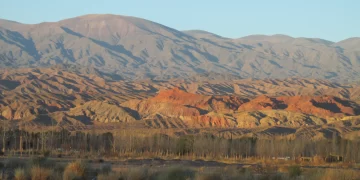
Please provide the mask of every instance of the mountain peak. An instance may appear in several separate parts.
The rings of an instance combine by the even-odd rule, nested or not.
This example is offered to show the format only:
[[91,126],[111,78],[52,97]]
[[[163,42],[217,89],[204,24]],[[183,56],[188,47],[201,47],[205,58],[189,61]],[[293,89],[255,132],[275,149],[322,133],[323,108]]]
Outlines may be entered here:
[[223,37],[213,33],[207,31],[201,30],[184,30],[186,31],[181,31],[192,36],[197,37],[203,38],[206,37],[213,37],[223,39],[228,39],[230,38]]

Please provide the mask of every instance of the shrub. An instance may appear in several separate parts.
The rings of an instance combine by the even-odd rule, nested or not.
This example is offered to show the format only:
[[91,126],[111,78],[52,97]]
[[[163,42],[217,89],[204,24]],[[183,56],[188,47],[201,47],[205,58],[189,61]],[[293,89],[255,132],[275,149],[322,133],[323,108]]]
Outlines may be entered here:
[[15,168],[14,175],[14,179],[17,180],[26,180],[27,178],[25,171],[23,168],[17,168],[16,170]]
[[289,166],[288,170],[289,174],[290,177],[293,178],[301,175],[302,171],[300,167],[301,166],[295,165],[293,166]]
[[70,180],[82,178],[85,178],[87,169],[87,164],[85,162],[81,161],[76,161],[67,165],[64,171],[64,172],[63,176],[64,180]]
[[53,171],[49,169],[44,168],[37,166],[35,166],[31,168],[31,179],[34,180],[49,180],[51,179],[51,175]]

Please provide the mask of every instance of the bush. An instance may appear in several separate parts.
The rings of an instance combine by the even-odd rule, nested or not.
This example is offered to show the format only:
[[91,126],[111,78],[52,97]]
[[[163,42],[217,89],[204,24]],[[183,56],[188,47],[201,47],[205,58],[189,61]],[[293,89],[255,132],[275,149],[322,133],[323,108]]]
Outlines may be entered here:
[[14,175],[15,176],[14,179],[17,180],[26,180],[27,178],[25,171],[23,168],[17,168],[16,170],[15,168]]
[[293,178],[301,175],[302,171],[300,166],[296,165],[292,166],[289,166],[288,170],[289,174],[290,177]]
[[31,168],[31,179],[34,180],[50,180],[51,178],[52,173],[53,171],[49,169],[44,168],[37,166],[35,166]]
[[85,178],[87,169],[87,164],[85,162],[81,161],[76,161],[67,165],[64,171],[64,172],[63,176],[64,180],[69,180]]

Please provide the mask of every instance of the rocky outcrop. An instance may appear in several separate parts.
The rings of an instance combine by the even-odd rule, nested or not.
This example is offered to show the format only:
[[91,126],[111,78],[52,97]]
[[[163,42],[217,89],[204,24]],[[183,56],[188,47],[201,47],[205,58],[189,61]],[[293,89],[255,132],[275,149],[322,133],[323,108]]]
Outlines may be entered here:
[[360,114],[360,106],[352,101],[343,100],[339,98],[331,96],[316,96],[312,97],[308,96],[284,96],[276,97],[260,96],[242,105],[237,109],[240,111],[245,111],[268,110],[284,110],[294,112],[298,112],[306,114],[316,115],[322,117],[345,116],[352,116]]

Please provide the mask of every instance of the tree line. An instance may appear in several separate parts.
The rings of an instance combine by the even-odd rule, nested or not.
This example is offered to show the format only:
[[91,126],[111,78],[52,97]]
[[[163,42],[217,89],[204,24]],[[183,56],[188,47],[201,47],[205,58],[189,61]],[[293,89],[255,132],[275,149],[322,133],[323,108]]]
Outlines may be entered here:
[[88,153],[107,155],[120,156],[128,154],[135,154],[140,156],[146,154],[157,156],[190,156],[198,158],[233,158],[238,159],[251,157],[264,158],[280,157],[319,156],[326,156],[330,154],[340,155],[344,157],[344,161],[351,162],[351,161],[360,162],[360,151],[356,151],[360,148],[360,140],[352,140],[344,139],[336,135],[329,139],[313,140],[309,138],[298,138],[294,139],[284,138],[270,138],[262,139],[254,137],[232,138],[227,138],[210,134],[171,136],[164,134],[156,134],[147,136],[132,134],[120,131],[101,133],[62,130],[56,131],[29,132],[17,129],[8,129],[2,128],[0,135],[1,139],[0,146],[3,153],[16,152],[22,154],[28,154],[46,151],[54,151],[58,150],[64,152],[74,151]]

